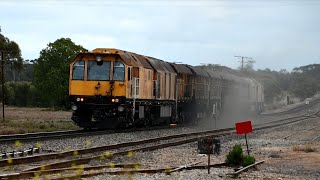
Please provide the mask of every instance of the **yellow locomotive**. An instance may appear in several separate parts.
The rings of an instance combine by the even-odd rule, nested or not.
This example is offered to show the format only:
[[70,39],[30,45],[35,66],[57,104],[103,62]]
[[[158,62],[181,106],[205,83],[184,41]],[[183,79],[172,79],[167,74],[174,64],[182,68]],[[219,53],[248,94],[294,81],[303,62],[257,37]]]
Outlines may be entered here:
[[[243,86],[245,90],[243,100],[248,105],[253,106],[255,110],[261,110],[263,102],[263,90],[261,84],[242,78],[231,78],[223,74],[187,65],[171,63],[151,57],[116,49],[98,48],[91,52],[79,53],[70,65],[69,94],[73,104],[72,107],[73,112],[72,119],[78,126],[85,128],[106,128],[111,129],[125,127],[133,125],[151,125],[163,123],[178,123],[195,119],[210,118],[213,114],[216,117],[223,107],[224,92],[231,91]],[[250,89],[250,83],[255,86]]]

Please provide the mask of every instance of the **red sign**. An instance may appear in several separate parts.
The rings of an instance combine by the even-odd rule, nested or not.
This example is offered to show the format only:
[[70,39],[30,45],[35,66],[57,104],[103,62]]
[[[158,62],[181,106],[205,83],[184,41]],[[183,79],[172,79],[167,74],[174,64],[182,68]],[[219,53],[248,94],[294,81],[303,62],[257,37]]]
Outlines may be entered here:
[[253,131],[251,121],[244,121],[246,122],[242,122],[236,123],[236,130],[237,134],[245,134],[249,133]]

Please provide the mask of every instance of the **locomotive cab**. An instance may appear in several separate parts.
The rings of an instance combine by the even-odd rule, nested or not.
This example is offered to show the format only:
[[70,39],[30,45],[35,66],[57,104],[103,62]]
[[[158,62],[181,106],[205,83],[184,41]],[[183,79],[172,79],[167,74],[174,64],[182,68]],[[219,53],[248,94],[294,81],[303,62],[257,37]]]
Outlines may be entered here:
[[126,101],[126,84],[125,77],[128,68],[119,55],[117,54],[87,53],[80,53],[70,65],[69,93],[72,104],[73,103],[72,107],[73,113],[72,120],[81,127],[89,128],[96,127],[113,128],[121,123],[120,118],[124,119],[124,112],[126,109],[125,105]]

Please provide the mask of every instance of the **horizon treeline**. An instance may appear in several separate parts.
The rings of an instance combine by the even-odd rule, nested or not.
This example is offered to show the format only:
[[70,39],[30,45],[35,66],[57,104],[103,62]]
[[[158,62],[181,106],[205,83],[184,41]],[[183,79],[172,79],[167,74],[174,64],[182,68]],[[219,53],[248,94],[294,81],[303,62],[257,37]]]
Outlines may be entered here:
[[[32,60],[24,60],[21,56],[21,52],[18,44],[4,36],[0,33],[0,49],[6,49],[4,66],[5,88],[5,104],[12,106],[45,107],[52,107],[60,109],[68,109],[70,105],[68,94],[69,64],[79,51],[88,51],[80,45],[74,44],[70,38],[61,38],[52,43],[49,43],[40,53],[39,58]],[[320,88],[320,64],[312,64],[295,68],[290,72],[283,70],[277,71],[268,69],[262,69],[254,70],[250,65],[240,69],[236,70],[220,65],[211,64],[201,66],[204,68],[208,68],[215,71],[226,71],[238,75],[246,77],[254,78],[262,83],[264,87],[265,103],[268,105],[276,102],[288,96],[292,99],[294,98],[302,100],[306,98],[311,97],[318,93]]]

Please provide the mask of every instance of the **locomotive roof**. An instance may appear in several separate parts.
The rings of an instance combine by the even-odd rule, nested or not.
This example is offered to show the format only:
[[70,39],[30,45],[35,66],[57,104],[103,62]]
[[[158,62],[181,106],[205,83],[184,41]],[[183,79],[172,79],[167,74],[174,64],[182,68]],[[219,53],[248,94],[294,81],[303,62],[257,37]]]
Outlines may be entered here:
[[158,59],[152,57],[146,56],[148,60],[155,70],[159,71],[163,71],[167,72],[176,73],[172,67],[171,67],[169,63]]
[[209,77],[209,74],[205,71],[199,67],[196,67],[189,65],[186,66],[189,68],[197,75],[205,77]]
[[192,74],[192,72],[186,65],[182,64],[180,64],[170,63],[178,73],[185,74]]
[[220,73],[222,78],[227,80],[237,82],[241,82],[241,79],[238,77],[229,73],[223,72],[218,72]]
[[148,63],[146,58],[144,56],[134,53],[130,52],[126,52],[129,54],[135,59],[139,61],[143,66],[143,67],[148,69],[152,69],[152,66]]
[[135,67],[144,67],[142,63],[137,59],[139,58],[134,58],[134,56],[132,56],[130,52],[124,51],[119,49],[109,48],[97,48],[93,50],[92,53],[99,54],[118,54],[122,59],[125,63],[126,64]]
[[208,69],[204,69],[209,75],[211,78],[221,79],[221,74],[219,74],[219,73]]
[[176,73],[176,72],[173,68],[168,62],[164,61],[160,61],[167,70],[168,71],[172,73]]

